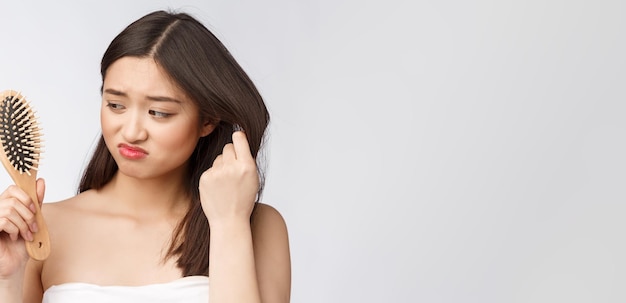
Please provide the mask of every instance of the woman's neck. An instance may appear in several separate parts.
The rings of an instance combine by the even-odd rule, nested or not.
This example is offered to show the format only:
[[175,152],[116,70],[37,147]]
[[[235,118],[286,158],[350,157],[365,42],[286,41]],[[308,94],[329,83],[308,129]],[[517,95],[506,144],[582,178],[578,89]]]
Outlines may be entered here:
[[104,187],[99,190],[100,193],[107,196],[107,207],[112,210],[140,217],[169,216],[185,213],[190,203],[190,198],[184,187],[182,178],[138,179],[126,176],[118,171],[115,175]]

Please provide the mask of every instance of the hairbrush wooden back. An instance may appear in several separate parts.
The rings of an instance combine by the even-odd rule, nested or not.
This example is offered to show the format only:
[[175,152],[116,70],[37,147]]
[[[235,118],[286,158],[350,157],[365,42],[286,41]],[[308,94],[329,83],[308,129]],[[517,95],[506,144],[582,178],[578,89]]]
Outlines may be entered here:
[[19,187],[30,196],[36,207],[35,217],[39,232],[33,233],[33,241],[25,241],[27,251],[31,258],[38,260],[45,260],[50,252],[50,241],[47,226],[42,215],[36,191],[36,179],[41,151],[41,134],[38,122],[31,107],[22,94],[12,90],[0,92],[0,139],[2,150],[0,154],[0,161],[15,183]]

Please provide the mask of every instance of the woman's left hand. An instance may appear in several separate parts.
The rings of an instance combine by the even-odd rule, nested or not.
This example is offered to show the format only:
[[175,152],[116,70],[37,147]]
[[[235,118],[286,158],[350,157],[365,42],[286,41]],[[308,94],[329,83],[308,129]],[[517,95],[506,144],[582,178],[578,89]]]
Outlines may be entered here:
[[230,220],[245,220],[249,222],[259,187],[259,178],[255,159],[252,157],[246,135],[243,131],[235,131],[232,136],[233,143],[226,144],[221,155],[214,160],[213,165],[200,176],[199,187],[200,199],[204,212],[208,219],[209,225],[213,227]]

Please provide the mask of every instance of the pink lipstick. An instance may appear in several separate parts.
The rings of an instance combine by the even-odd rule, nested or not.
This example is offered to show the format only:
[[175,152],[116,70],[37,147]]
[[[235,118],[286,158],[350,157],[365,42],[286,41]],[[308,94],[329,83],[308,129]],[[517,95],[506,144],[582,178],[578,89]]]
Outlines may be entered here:
[[146,151],[138,147],[133,146],[125,144],[119,144],[118,147],[119,153],[125,158],[133,160],[139,160],[145,158],[148,154]]

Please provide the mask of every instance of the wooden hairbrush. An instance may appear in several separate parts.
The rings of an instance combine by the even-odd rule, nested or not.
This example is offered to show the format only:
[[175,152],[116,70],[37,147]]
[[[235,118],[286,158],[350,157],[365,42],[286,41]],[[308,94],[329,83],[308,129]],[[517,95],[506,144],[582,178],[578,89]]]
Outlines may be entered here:
[[11,90],[0,92],[0,144],[4,152],[0,152],[0,160],[7,171],[17,186],[30,196],[36,208],[35,218],[38,230],[33,236],[33,241],[25,241],[27,251],[30,257],[36,260],[45,260],[50,252],[50,241],[47,226],[42,215],[36,191],[36,177],[41,151],[41,134],[37,119],[30,105],[21,93]]

